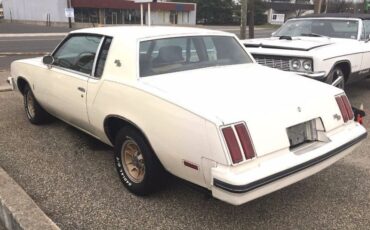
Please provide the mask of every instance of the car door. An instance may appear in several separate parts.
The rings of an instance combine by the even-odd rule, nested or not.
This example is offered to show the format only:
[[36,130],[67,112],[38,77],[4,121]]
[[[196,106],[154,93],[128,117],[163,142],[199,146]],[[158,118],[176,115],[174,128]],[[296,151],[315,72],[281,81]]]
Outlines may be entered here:
[[58,48],[53,54],[54,61],[51,67],[47,71],[49,72],[44,79],[45,83],[42,85],[46,88],[42,90],[48,101],[48,110],[58,117],[86,131],[89,131],[89,122],[86,103],[87,97],[87,85],[95,62],[95,58],[102,40],[102,36],[86,34],[75,34],[68,37]]
[[364,51],[362,60],[361,69],[361,75],[369,75],[370,73],[370,32],[370,20],[363,20],[364,34],[362,43],[363,45],[364,46],[362,50]]

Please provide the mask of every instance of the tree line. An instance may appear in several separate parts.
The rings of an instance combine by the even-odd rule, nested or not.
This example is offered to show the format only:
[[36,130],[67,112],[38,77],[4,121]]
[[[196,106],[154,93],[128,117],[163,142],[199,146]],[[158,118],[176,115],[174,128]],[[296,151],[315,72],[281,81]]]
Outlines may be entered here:
[[[228,0],[175,0],[172,2],[180,2],[197,3],[197,23],[201,24],[228,25],[233,25],[231,24],[239,25],[241,16],[241,6],[240,1]],[[267,16],[263,13],[267,10],[265,6],[261,0],[247,0],[254,2],[254,17],[256,25],[263,24],[267,22]]]

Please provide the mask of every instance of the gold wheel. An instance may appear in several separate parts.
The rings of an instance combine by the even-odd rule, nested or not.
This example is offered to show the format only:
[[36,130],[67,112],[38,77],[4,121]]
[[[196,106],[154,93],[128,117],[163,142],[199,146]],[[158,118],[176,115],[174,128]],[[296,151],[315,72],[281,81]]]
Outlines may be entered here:
[[121,157],[124,171],[131,181],[138,183],[142,182],[145,176],[145,167],[143,155],[137,143],[132,140],[127,140],[123,143],[121,151]]

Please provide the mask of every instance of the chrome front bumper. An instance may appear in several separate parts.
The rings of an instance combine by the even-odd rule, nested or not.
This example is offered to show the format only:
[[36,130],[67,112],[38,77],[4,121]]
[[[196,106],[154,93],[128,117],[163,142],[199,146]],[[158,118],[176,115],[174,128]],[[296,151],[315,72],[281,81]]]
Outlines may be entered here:
[[307,77],[314,79],[323,81],[324,80],[326,79],[326,72],[321,72],[307,73],[299,72],[295,72],[296,74]]

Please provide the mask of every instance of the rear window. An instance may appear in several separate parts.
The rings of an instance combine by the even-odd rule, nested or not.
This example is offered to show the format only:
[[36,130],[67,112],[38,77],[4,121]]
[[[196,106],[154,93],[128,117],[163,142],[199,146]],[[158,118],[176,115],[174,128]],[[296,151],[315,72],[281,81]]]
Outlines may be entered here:
[[161,39],[145,41],[140,43],[140,76],[144,77],[175,72],[184,71],[195,69],[217,66],[221,66],[251,63],[252,61],[249,56],[236,40],[235,38],[226,36],[194,36],[190,37],[181,37]]

